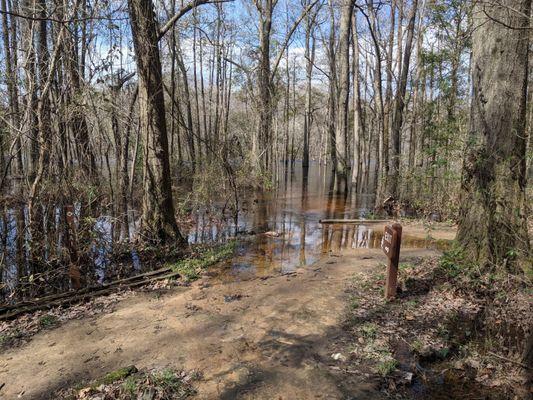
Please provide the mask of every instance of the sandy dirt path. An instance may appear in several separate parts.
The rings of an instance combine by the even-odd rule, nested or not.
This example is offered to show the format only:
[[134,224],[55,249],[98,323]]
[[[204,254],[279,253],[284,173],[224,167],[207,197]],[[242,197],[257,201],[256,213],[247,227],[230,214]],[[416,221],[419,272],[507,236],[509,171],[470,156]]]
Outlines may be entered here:
[[[330,254],[314,265],[297,270],[295,274],[227,283],[206,276],[187,288],[177,288],[165,293],[138,293],[120,303],[113,312],[90,318],[68,322],[58,328],[40,333],[27,344],[0,354],[0,383],[6,383],[0,393],[1,399],[48,399],[55,389],[98,377],[117,368],[133,364],[139,368],[168,367],[199,370],[204,377],[197,383],[198,399],[379,399],[380,395],[373,382],[360,377],[347,379],[335,371],[335,362],[330,355],[335,352],[334,343],[344,335],[341,325],[346,299],[345,288],[355,273],[384,266],[385,258],[379,249],[371,250],[349,250],[339,254]],[[434,254],[431,250],[402,250],[402,259]]]

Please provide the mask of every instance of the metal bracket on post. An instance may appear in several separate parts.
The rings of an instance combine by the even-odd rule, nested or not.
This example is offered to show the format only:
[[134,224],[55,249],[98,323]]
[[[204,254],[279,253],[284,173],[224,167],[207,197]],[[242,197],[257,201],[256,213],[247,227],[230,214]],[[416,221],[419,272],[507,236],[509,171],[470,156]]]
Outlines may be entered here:
[[384,233],[381,244],[381,247],[388,259],[387,273],[385,291],[385,296],[388,301],[396,297],[397,280],[399,259],[402,233],[402,226],[398,223],[393,223],[395,224],[385,226]]

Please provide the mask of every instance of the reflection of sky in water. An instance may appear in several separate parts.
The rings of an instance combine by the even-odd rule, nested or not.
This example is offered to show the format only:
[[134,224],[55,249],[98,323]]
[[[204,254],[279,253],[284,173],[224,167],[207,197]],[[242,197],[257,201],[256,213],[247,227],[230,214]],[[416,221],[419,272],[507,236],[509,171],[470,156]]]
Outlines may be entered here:
[[102,283],[105,277],[106,269],[110,266],[110,261],[109,257],[112,251],[112,232],[113,226],[111,217],[107,216],[102,216],[97,219],[94,227],[95,237],[92,248],[94,263],[96,268],[95,270],[98,282]]
[[[259,233],[268,231],[275,232],[270,235],[258,234],[252,237],[245,237],[245,244],[234,257],[229,272],[230,276],[249,274],[260,276],[275,272],[288,273],[299,267],[310,265],[319,259],[321,254],[331,249],[351,247],[369,247],[374,243],[367,239],[372,235],[372,231],[363,226],[341,226],[324,228],[318,221],[324,218],[359,218],[367,214],[373,203],[373,197],[365,194],[353,197],[335,196],[331,189],[329,168],[320,167],[316,164],[310,168],[307,185],[303,184],[301,167],[297,167],[295,174],[287,176],[287,181],[282,181],[276,191],[252,194],[251,198],[243,199],[243,210],[239,216],[237,231]],[[235,224],[230,220],[225,224],[212,223],[204,214],[197,217],[197,222],[188,235],[189,241],[193,243],[215,241],[220,241],[221,237],[229,237],[235,233]]]
[[[250,192],[241,199],[241,207],[236,224],[232,216],[221,217],[200,209],[193,216],[194,222],[187,233],[188,243],[222,243],[238,234],[243,234],[244,245],[231,262],[229,270],[233,276],[245,273],[255,275],[294,271],[297,267],[313,264],[323,253],[332,249],[350,247],[372,247],[375,241],[368,240],[373,232],[363,227],[323,226],[318,221],[323,218],[361,218],[373,207],[373,196],[365,194],[347,198],[333,194],[330,168],[314,164],[309,168],[308,182],[304,183],[301,165],[295,164],[294,173],[278,174],[280,180],[276,190],[265,192]],[[29,230],[25,230],[22,252],[18,247],[17,238],[18,233],[17,220],[23,214],[27,224],[27,208],[8,210],[0,224],[3,245],[0,249],[0,258],[4,258],[3,280],[11,289],[17,282],[17,257],[23,256],[25,268],[20,275],[27,275],[29,271],[29,244],[31,240]],[[95,218],[90,253],[95,267],[89,271],[100,283],[113,275],[111,261],[114,231],[116,219],[111,216],[105,215]],[[43,254],[47,259],[62,253],[66,238],[62,235],[65,225],[63,208],[54,207],[51,213],[43,212],[46,228],[43,234],[45,240]],[[128,220],[130,236],[132,240],[138,227],[138,213],[130,207]],[[135,271],[140,271],[142,267],[139,255],[132,250],[130,260]],[[74,223],[77,230],[80,225],[81,203],[74,203]],[[274,237],[258,234],[250,236],[246,233],[259,233],[271,230],[280,236]]]

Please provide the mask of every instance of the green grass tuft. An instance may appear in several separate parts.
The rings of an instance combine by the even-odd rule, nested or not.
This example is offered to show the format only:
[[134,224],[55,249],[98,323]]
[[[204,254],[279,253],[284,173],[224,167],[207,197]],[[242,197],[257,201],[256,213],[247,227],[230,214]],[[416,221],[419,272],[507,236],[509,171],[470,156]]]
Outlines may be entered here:
[[212,265],[231,257],[233,254],[237,245],[237,241],[231,241],[218,247],[207,250],[198,258],[191,258],[180,260],[173,264],[171,267],[173,271],[178,272],[186,279],[192,281],[198,279],[203,271]]
[[377,332],[378,328],[376,324],[370,323],[366,323],[361,326],[361,331],[364,337],[368,339],[375,339]]
[[354,296],[350,298],[349,304],[349,308],[352,310],[356,310],[360,305],[359,299],[356,297]]
[[98,386],[102,384],[110,384],[119,380],[124,379],[133,374],[137,372],[137,368],[134,366],[128,366],[126,367],[120,368],[107,374],[100,380],[99,380],[95,386]]
[[390,374],[395,370],[398,364],[397,360],[393,359],[389,359],[381,362],[377,365],[377,369],[378,373],[384,377],[388,376]]
[[416,339],[414,341],[410,343],[410,350],[416,353],[421,353],[421,352],[423,348],[423,344],[420,340]]
[[138,388],[138,386],[135,377],[131,376],[128,376],[124,381],[122,384],[122,387],[125,393],[129,395],[129,396],[133,398]]
[[49,315],[49,314],[41,317],[39,321],[40,326],[44,328],[48,328],[54,326],[59,322],[57,317],[53,315]]
[[158,372],[153,375],[154,380],[157,385],[165,388],[172,391],[176,391],[182,388],[183,384],[180,378],[173,370],[169,369],[165,369],[159,372]]

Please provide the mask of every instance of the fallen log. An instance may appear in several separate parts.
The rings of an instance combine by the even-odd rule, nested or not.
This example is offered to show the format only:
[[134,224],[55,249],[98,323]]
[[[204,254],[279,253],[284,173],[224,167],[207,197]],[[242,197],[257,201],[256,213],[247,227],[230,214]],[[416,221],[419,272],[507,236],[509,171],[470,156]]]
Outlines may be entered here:
[[356,219],[322,219],[318,222],[324,224],[360,224],[389,223],[394,221],[388,220],[383,220],[385,219],[380,220]]
[[87,287],[79,290],[73,291],[36,298],[16,303],[16,304],[1,306],[0,309],[0,315],[10,310],[17,309],[26,306],[39,305],[37,304],[46,303],[55,300],[73,297],[86,293],[93,292],[93,291],[111,287],[127,282],[133,281],[171,271],[171,267],[165,267],[160,269],[139,274],[100,285]]
[[140,281],[128,282],[105,287],[93,287],[94,290],[90,292],[84,293],[75,292],[74,296],[52,300],[41,304],[32,304],[25,306],[21,306],[18,308],[5,313],[0,313],[0,321],[10,320],[22,314],[35,311],[57,307],[64,306],[68,304],[76,303],[89,300],[93,297],[111,294],[111,293],[120,289],[126,289],[144,285],[156,281],[176,277],[182,275],[178,272],[172,272],[170,273],[148,278]]

